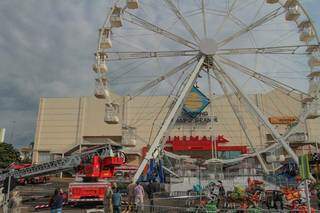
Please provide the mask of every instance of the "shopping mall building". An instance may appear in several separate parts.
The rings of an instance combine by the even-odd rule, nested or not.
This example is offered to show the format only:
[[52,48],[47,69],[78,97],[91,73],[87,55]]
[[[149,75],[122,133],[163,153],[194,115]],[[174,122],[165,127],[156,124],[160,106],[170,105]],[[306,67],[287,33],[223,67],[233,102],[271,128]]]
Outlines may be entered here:
[[[119,106],[117,112],[119,119],[119,124],[109,124],[104,121],[105,113],[105,101],[94,97],[40,98],[33,154],[33,162],[37,163],[50,160],[82,150],[87,147],[107,143],[112,141],[119,144],[130,145],[136,143],[136,147],[130,146],[126,149],[127,154],[141,156],[143,148],[150,144],[164,121],[165,116],[170,106],[167,96],[143,96],[132,98],[113,95],[113,99]],[[225,96],[216,96],[211,103],[194,116],[184,112],[179,116],[175,125],[168,134],[166,149],[176,153],[192,155],[196,157],[203,156],[210,157],[213,152],[222,158],[231,158],[251,151],[247,139]],[[264,94],[254,94],[250,96],[253,103],[267,115],[272,115],[274,120],[278,117],[297,117],[301,111],[301,103],[292,99],[278,91],[274,90]],[[237,105],[237,109],[246,124],[246,128],[256,149],[261,149],[274,143],[272,136],[242,105]],[[319,119],[311,119],[300,129],[301,133],[307,132],[308,141],[316,141],[320,135],[320,126]],[[292,123],[274,122],[276,128],[282,135]],[[295,142],[305,142],[304,138],[295,137]]]

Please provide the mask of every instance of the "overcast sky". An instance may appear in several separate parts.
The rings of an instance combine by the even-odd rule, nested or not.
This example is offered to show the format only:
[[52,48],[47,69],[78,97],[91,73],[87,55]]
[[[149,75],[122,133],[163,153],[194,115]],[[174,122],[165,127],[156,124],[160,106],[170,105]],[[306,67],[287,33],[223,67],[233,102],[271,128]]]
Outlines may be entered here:
[[[108,0],[0,0],[0,123],[0,127],[7,129],[6,141],[12,143],[16,146],[28,145],[34,138],[35,124],[38,107],[39,97],[47,97],[85,96],[92,94],[93,86],[93,76],[91,70],[91,66],[96,45],[97,30],[101,25],[105,17]],[[318,31],[320,22],[319,14],[320,8],[320,0],[304,0],[303,4],[316,24]]]

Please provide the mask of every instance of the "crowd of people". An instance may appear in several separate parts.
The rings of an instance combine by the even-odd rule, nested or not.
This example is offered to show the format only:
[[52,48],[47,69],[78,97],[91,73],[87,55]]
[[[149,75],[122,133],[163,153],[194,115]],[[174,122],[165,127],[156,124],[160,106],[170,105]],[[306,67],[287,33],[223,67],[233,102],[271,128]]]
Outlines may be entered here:
[[[135,212],[144,212],[144,207],[145,189],[140,182],[133,182],[128,185],[127,189],[128,195],[127,200],[128,205],[122,205],[122,196],[119,188],[118,188],[116,183],[112,183],[111,187],[107,187],[104,198],[104,212],[109,213],[119,213],[124,211],[128,213]],[[50,213],[62,213],[63,206],[65,198],[63,190],[61,188],[57,188],[49,199],[49,203]],[[20,213],[21,201],[21,197],[18,191],[12,191],[10,194],[10,198],[8,202],[8,213]],[[152,183],[149,183],[146,187],[146,194],[150,202],[151,206],[153,205],[153,194],[156,190]]]
[[128,185],[127,189],[128,195],[127,197],[128,205],[124,206],[122,206],[122,197],[119,188],[118,188],[116,183],[112,183],[111,185],[112,186],[107,188],[104,199],[104,211],[107,213],[118,213],[123,212],[122,209],[126,211],[125,212],[129,213],[134,212],[144,212],[144,201],[145,195],[147,195],[150,202],[151,206],[153,205],[153,194],[155,191],[152,186],[152,183],[149,183],[146,187],[146,191],[145,193],[145,189],[142,185],[141,182],[133,182]]

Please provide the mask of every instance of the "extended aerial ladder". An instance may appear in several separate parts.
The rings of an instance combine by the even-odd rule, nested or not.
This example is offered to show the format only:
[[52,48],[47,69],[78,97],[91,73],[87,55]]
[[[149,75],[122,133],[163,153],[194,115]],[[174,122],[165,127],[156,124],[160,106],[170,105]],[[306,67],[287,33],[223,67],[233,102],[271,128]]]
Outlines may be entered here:
[[12,179],[15,178],[15,179],[27,177],[37,176],[45,174],[52,174],[73,169],[80,165],[82,160],[93,158],[93,157],[98,155],[102,158],[112,155],[113,151],[112,149],[112,145],[106,144],[107,145],[100,146],[96,148],[91,149],[84,152],[66,157],[48,162],[43,163],[39,164],[29,167],[17,170],[11,170],[3,174],[0,174],[0,183],[6,183],[7,193],[6,197],[3,204],[3,212],[8,212],[7,206],[9,197],[9,193],[12,187],[11,187],[13,183]]
[[40,175],[44,174],[57,173],[64,171],[69,170],[76,167],[80,165],[82,159],[85,158],[90,158],[96,155],[98,155],[101,157],[107,157],[112,149],[110,144],[107,145],[104,145],[97,148],[86,151],[85,152],[73,155],[59,159],[35,165],[30,167],[17,170],[12,170],[0,175],[0,182],[3,182],[5,179],[13,177],[14,178],[18,178],[34,176]]

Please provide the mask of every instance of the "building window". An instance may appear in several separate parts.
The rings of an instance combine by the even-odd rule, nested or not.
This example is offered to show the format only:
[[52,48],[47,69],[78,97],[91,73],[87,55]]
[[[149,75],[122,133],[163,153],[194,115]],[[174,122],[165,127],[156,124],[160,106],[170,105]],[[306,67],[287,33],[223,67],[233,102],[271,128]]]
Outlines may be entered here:
[[38,161],[39,163],[48,162],[51,160],[50,152],[48,151],[39,151],[39,159]]
[[268,142],[273,141],[274,141],[274,138],[272,134],[266,134],[266,139]]
[[241,154],[241,152],[239,151],[218,151],[218,157],[222,159],[231,159],[239,157]]

